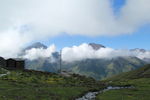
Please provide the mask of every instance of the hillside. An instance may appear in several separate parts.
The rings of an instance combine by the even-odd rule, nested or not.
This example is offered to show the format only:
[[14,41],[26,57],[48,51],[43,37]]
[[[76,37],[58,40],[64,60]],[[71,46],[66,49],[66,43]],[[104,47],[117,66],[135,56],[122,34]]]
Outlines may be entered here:
[[150,94],[149,96],[150,90],[150,64],[148,65],[146,65],[136,70],[120,74],[109,78],[103,81],[104,82],[108,84],[108,85],[121,86],[119,85],[124,86],[134,86],[134,88],[128,89],[114,90],[108,91],[98,95],[96,100],[120,100],[118,99],[127,100],[149,100],[150,98]]
[[0,68],[1,69],[0,71],[2,71],[0,75],[0,100],[70,100],[75,99],[75,98],[80,96],[86,92],[96,90],[104,87],[104,85],[100,84],[100,82],[93,80],[95,79],[84,77],[86,76],[80,76],[72,73],[70,77],[66,77],[58,74],[42,72],[38,71],[26,70],[23,71],[19,70],[5,70],[2,68]]
[[[99,80],[118,74],[124,72],[126,72],[139,68],[145,64],[147,63],[135,57],[117,57],[119,58],[109,59],[87,59],[79,61],[75,61],[70,63],[64,62],[62,62],[62,69],[68,71],[72,71],[74,73],[87,76],[90,77],[92,77],[98,80]],[[59,68],[59,60],[57,57],[57,62],[51,62],[51,58],[40,58],[35,60],[29,61],[31,60],[26,60],[26,67],[27,69],[31,69],[43,71],[52,72],[58,72]]]
[[109,59],[88,59],[80,61],[73,62],[68,64],[69,63],[64,64],[63,67],[63,68],[67,68],[65,69],[70,70],[74,72],[75,73],[88,76],[92,77],[98,80],[113,76],[114,75],[116,75],[123,72],[127,72],[139,68],[145,64],[145,62],[135,57],[117,57],[119,58]]
[[[123,72],[127,72],[138,68],[146,64],[147,62],[136,57],[131,56],[127,57],[119,56],[120,57],[108,58],[99,58],[83,59],[75,61],[69,62],[65,61],[64,62],[62,58],[62,69],[66,71],[71,71],[74,73],[87,76],[90,77],[92,77],[98,80],[99,80],[116,75]],[[58,72],[58,71],[60,67],[60,62],[59,64],[60,59],[59,52],[55,51],[57,52],[52,53],[52,56],[50,57],[43,57],[32,60],[28,59],[24,60],[26,61],[26,69],[30,69],[42,71],[53,72]],[[47,48],[44,44],[40,43],[36,43],[32,45],[25,48],[22,52],[24,55],[26,50],[30,50],[34,48],[38,49],[41,48],[45,49]],[[106,47],[100,44],[93,43],[89,43],[88,46],[92,48],[95,52],[103,48],[103,49],[106,48]],[[129,50],[131,51],[140,52],[144,52],[144,50],[142,49],[132,49],[134,50]]]
[[40,71],[55,72],[55,73],[58,72],[58,68],[59,68],[58,64],[55,62],[51,62],[51,58],[49,57],[47,58],[40,58],[33,60],[27,60],[26,58],[25,63],[26,61],[25,67],[26,69],[30,69]]
[[109,78],[107,80],[115,81],[128,80],[134,79],[145,78],[150,78],[150,63],[149,65],[145,65],[145,66],[133,71],[128,72],[117,75]]

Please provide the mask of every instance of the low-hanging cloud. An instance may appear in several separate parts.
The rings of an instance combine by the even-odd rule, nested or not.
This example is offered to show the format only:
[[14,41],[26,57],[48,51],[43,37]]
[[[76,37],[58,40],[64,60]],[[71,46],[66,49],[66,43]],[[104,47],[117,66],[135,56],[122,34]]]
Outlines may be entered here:
[[131,33],[137,30],[139,27],[150,23],[150,0],[126,0],[125,5],[121,9],[118,15],[115,15],[113,11],[110,0],[0,0],[0,41],[1,39],[0,48],[0,55],[6,57],[15,56],[18,51],[26,44],[36,40],[43,39],[58,35],[64,32],[72,35],[76,34],[90,36],[96,36],[105,35],[110,36],[114,35],[127,34]]
[[41,48],[33,48],[29,50],[26,50],[24,56],[23,54],[22,58],[30,60],[35,60],[41,58],[45,58],[49,57],[53,58],[52,54],[55,52],[56,52],[56,48],[55,45],[53,45],[49,46],[47,49]]
[[[131,50],[125,49],[115,49],[107,47],[101,47],[100,49],[96,50],[90,45],[86,43],[84,43],[78,46],[66,47],[65,46],[62,50],[62,61],[67,62],[81,61],[87,59],[110,59],[120,57],[136,57],[142,60],[146,59],[150,59],[150,51],[146,50],[145,51],[141,51],[140,49]],[[31,60],[35,60],[41,58],[45,59],[50,58],[51,62],[55,62],[58,61],[60,56],[58,54],[56,58],[52,55],[57,52],[58,53],[56,50],[56,46],[54,44],[52,45],[51,45],[47,48],[46,49],[42,48],[33,48],[29,50],[26,50],[23,56],[20,57],[26,59],[33,61]]]
[[101,48],[97,50],[95,50],[88,44],[84,43],[78,46],[68,47],[63,48],[62,51],[62,57],[63,61],[68,62],[79,61],[87,59],[110,59],[118,57],[138,57],[139,59],[150,58],[150,51],[147,51],[143,52],[139,50],[130,50],[116,49],[118,50],[110,48],[106,47],[107,48]]

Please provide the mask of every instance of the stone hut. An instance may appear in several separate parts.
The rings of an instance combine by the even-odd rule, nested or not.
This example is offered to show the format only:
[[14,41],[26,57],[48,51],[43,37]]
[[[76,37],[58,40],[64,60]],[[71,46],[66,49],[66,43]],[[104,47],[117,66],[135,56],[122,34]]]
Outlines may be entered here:
[[6,62],[6,68],[15,69],[24,69],[25,63],[25,61],[20,59],[15,59],[9,58],[11,59],[7,59]]
[[25,61],[23,60],[17,60],[16,63],[16,68],[19,69],[24,69],[25,63]]
[[2,57],[0,57],[0,67],[6,67],[6,60]]
[[11,58],[9,59],[7,59],[6,62],[6,67],[9,68],[16,68],[16,60],[15,60]]

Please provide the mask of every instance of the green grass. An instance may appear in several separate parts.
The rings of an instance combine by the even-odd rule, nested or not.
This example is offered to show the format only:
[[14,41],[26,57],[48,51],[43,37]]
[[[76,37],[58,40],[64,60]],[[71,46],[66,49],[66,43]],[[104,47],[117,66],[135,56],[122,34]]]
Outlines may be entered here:
[[1,77],[0,78],[0,100],[71,100],[75,98],[80,96],[86,92],[89,91],[97,90],[103,88],[103,87],[100,83],[100,82],[93,80],[95,79],[85,77],[83,76],[75,75],[75,74],[70,77],[64,77],[60,75],[56,74],[49,73],[45,73],[33,71],[22,71],[18,70],[16,71],[12,70],[8,75]]
[[84,87],[61,87],[63,86],[52,87],[47,85],[39,84],[32,84],[17,83],[4,81],[0,81],[1,85],[0,83],[0,100],[19,100],[17,99],[22,100],[69,100],[76,97],[77,96],[86,91],[88,91],[88,88]]
[[110,81],[108,80],[115,81],[121,81],[127,79],[127,80],[132,79],[145,78],[150,78],[150,64],[146,65],[136,70],[128,72],[122,73],[118,75],[116,75],[112,77],[106,79],[106,81]]
[[4,74],[7,73],[7,70],[3,68],[0,68],[0,74]]
[[117,82],[112,83],[112,85],[132,85],[136,87],[132,89],[127,89],[115,90],[111,90],[98,95],[96,100],[150,100],[150,78],[139,78],[141,79],[136,79],[123,81]]
[[116,86],[120,86],[131,85],[135,87],[136,88],[129,89],[113,90],[108,91],[98,95],[96,99],[97,100],[150,100],[150,65],[147,65],[137,70],[125,73],[123,73],[119,75],[115,76],[103,81],[104,82],[105,82],[109,85]]

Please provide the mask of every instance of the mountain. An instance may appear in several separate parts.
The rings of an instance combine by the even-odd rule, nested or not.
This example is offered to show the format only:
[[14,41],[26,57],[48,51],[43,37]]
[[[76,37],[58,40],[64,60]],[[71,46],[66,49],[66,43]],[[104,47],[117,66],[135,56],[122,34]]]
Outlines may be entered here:
[[64,69],[70,70],[74,73],[75,73],[88,76],[92,77],[99,80],[108,77],[118,74],[122,72],[127,72],[138,68],[144,65],[145,63],[145,62],[141,60],[136,57],[116,57],[118,58],[108,59],[88,59],[80,61],[78,61],[70,63],[64,63],[63,68],[64,66]]
[[30,60],[26,59],[25,62],[26,63],[25,66],[26,69],[31,69],[40,71],[53,72],[57,73],[59,69],[59,53],[58,52],[54,52],[54,54],[53,52],[51,57],[39,58],[34,60]]
[[129,51],[141,52],[143,53],[147,51],[144,49],[134,48],[136,49],[132,49]]
[[[59,62],[56,60],[59,60],[59,54],[58,52],[54,52],[53,54],[52,52],[52,57],[39,58],[34,60],[25,59],[25,68],[27,69],[31,69],[40,71],[53,72],[58,72],[58,70],[57,66],[58,66],[57,62]],[[26,51],[29,50],[34,49],[32,48],[41,49],[39,48],[48,49],[46,48],[48,47],[43,44],[39,42],[37,42],[33,44],[28,46],[24,49],[22,51],[19,55],[20,57],[24,56]]]
[[48,49],[46,48],[48,47],[43,44],[39,42],[37,42],[25,48],[24,51],[29,50],[33,48],[39,48]]
[[142,60],[148,63],[150,63],[150,59],[149,54],[150,56],[150,51],[148,50],[137,48],[129,50],[132,52],[142,54],[140,56],[146,55],[146,56],[141,58]]
[[34,60],[30,60],[26,59],[25,63],[26,62],[25,68],[28,69],[30,69],[39,71],[50,72],[56,72],[54,73],[58,72],[58,64],[56,62],[52,62],[52,58],[48,57],[46,58],[39,58]]
[[[82,75],[86,75],[87,76],[92,77],[99,80],[99,79],[103,79],[110,76],[118,74],[118,73],[130,71],[136,69],[145,64],[146,64],[146,62],[136,57],[115,57],[117,58],[109,59],[86,59],[78,61],[68,62],[62,62],[62,70],[63,70]],[[26,67],[27,69],[31,69],[43,71],[52,72],[58,72],[59,68],[60,69],[59,59],[59,54],[58,52],[54,52],[51,57],[43,58],[41,58],[34,60],[31,61],[31,60],[26,59]],[[36,43],[26,48],[26,50],[27,50],[31,49],[35,47],[38,48],[42,48],[47,49],[45,48],[47,47],[40,43]],[[95,50],[97,50],[101,48],[105,48],[106,47],[100,44],[93,43],[89,43],[89,47],[90,46]]]
[[90,46],[95,50],[97,50],[101,48],[105,48],[106,47],[100,44],[93,43],[89,43],[89,47]]
[[37,48],[41,49],[39,48],[47,49],[47,46],[39,42],[35,42],[37,43],[33,43],[33,44],[28,46],[21,51],[18,55],[20,57],[24,56],[26,51],[29,50],[33,49],[33,48],[37,49]]
[[139,68],[135,70],[124,73],[122,73],[118,75],[116,75],[107,79],[108,80],[116,81],[127,80],[135,79],[146,78],[150,78],[150,64],[146,65],[144,65],[144,66]]
[[150,58],[143,58],[145,59],[142,59],[148,63],[150,63]]

